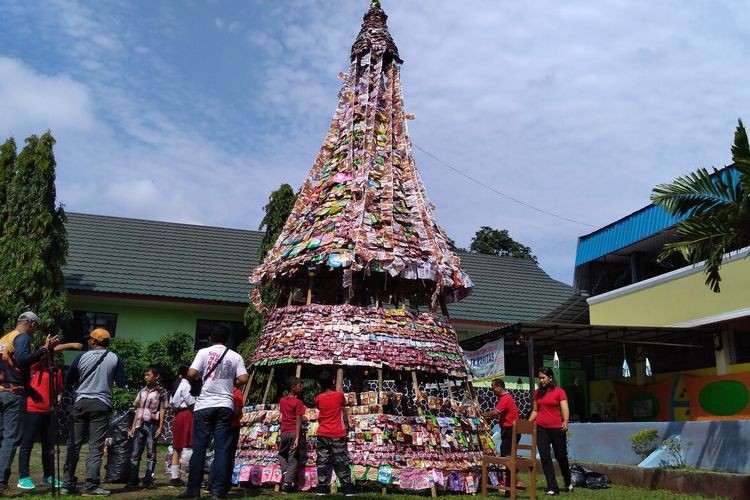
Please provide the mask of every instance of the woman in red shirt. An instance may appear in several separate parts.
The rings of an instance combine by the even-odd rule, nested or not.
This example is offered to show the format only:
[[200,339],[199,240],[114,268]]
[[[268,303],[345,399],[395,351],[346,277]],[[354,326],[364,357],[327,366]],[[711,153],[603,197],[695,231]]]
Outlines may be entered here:
[[555,384],[553,370],[546,367],[540,369],[538,375],[540,380],[539,388],[535,393],[532,413],[528,420],[537,423],[537,446],[547,484],[547,495],[559,495],[559,490],[555,475],[550,450],[551,446],[561,471],[567,491],[573,491],[568,459],[566,437],[569,418],[569,409],[566,392]]

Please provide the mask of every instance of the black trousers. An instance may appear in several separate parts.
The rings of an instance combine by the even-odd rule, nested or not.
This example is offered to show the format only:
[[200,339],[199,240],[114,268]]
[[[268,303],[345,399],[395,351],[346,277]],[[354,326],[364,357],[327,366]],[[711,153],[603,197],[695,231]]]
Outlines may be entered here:
[[567,452],[566,433],[560,428],[549,428],[537,426],[537,446],[539,453],[543,470],[547,484],[547,490],[559,493],[559,488],[555,476],[554,468],[550,451],[551,446],[561,471],[566,489],[570,485],[571,479],[570,471]]
[[[500,456],[509,456],[512,450],[513,438],[512,426],[510,427],[501,427],[501,437]],[[516,441],[521,437],[517,433],[516,437]]]
[[37,434],[39,434],[42,448],[42,455],[43,477],[46,478],[55,475],[54,468],[54,439],[52,425],[52,417],[50,413],[27,412],[23,421],[21,445],[19,451],[19,478],[30,477],[30,457]]

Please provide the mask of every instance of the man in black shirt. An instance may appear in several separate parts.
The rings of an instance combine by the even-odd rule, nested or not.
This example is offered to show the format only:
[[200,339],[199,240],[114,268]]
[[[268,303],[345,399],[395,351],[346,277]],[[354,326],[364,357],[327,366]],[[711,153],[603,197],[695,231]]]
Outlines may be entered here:
[[38,317],[30,310],[20,315],[15,329],[0,338],[0,372],[2,379],[0,389],[0,431],[2,438],[0,449],[0,494],[7,489],[11,466],[21,438],[21,419],[25,409],[26,392],[30,379],[30,368],[33,363],[39,360],[49,352],[57,344],[57,337],[46,336],[44,345],[35,351],[31,350],[32,336],[38,329]]

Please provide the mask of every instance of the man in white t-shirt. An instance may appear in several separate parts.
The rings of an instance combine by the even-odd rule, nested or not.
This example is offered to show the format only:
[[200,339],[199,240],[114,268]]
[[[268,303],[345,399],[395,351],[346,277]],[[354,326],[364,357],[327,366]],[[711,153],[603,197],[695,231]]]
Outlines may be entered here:
[[[212,346],[199,350],[188,372],[188,379],[196,380],[200,378],[203,382],[201,393],[196,399],[194,409],[193,434],[193,452],[190,460],[187,490],[177,498],[199,498],[207,448],[212,436],[214,441],[214,460],[215,470],[225,471],[228,466],[230,445],[231,425],[234,414],[233,391],[235,382],[242,385],[248,381],[248,375],[241,355],[224,346],[228,337],[228,331],[224,326],[218,325],[212,329],[209,336]],[[210,489],[213,498],[226,498],[225,474],[215,474],[211,479]]]

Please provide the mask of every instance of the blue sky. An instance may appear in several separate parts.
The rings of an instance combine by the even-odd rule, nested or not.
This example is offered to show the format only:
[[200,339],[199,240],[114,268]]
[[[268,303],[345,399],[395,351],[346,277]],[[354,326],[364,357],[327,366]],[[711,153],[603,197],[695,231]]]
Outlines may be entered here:
[[[743,2],[616,1],[518,2],[490,0],[454,1],[382,0],[404,63],[402,75],[407,110],[417,116],[409,125],[413,143],[494,188],[542,209],[595,226],[574,224],[536,212],[477,186],[416,149],[415,157],[440,222],[459,245],[468,246],[473,233],[482,225],[504,228],[538,254],[541,266],[554,278],[570,283],[577,237],[647,205],[651,187],[701,166],[722,166],[730,161],[729,150],[737,118],[748,116],[747,69],[750,65],[750,11]],[[0,4],[0,136],[18,139],[51,129],[57,140],[58,198],[71,211],[256,229],[269,192],[284,181],[298,188],[311,167],[337,103],[338,73],[347,69],[349,51],[369,2],[365,0],[308,0],[88,2],[3,0]]]

